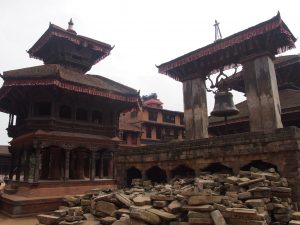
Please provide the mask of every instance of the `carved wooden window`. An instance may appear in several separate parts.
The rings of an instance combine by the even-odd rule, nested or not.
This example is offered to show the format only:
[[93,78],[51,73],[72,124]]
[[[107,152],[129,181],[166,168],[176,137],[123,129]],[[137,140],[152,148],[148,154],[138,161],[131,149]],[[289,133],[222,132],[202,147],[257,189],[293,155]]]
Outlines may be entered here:
[[146,138],[152,138],[152,130],[150,126],[147,126],[146,129]]
[[175,129],[174,132],[174,138],[177,139],[179,138],[179,133],[177,129]]
[[87,121],[87,112],[86,110],[82,108],[78,108],[76,111],[76,120],[83,121]]
[[102,122],[102,113],[98,111],[93,111],[92,116],[92,122],[97,124],[101,124]]
[[162,136],[161,127],[157,127],[156,130],[156,137],[157,139],[161,139]]
[[163,122],[171,123],[175,123],[175,115],[164,113],[163,114]]
[[148,111],[149,118],[147,118],[151,121],[157,121],[157,117],[158,113],[154,111]]
[[34,115],[37,116],[47,116],[51,115],[51,102],[36,102],[34,106]]
[[137,145],[137,134],[133,133],[131,135],[131,144],[133,145]]
[[65,119],[71,119],[72,115],[72,111],[71,107],[66,105],[62,105],[60,108],[59,113],[59,117]]

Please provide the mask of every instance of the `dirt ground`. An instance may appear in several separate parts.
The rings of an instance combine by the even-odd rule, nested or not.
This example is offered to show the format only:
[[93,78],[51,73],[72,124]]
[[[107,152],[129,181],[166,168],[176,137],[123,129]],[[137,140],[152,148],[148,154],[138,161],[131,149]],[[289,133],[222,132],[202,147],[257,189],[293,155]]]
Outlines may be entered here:
[[36,225],[38,222],[36,218],[36,217],[32,216],[34,217],[15,218],[11,218],[4,215],[0,213],[0,225]]

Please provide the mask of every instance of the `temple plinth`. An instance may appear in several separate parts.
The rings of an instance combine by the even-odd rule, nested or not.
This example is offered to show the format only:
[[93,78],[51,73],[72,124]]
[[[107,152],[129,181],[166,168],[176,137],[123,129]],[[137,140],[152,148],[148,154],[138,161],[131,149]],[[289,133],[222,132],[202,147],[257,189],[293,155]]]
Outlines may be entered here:
[[[282,20],[279,13],[271,19],[208,45],[158,66],[159,72],[168,75],[174,79],[184,83],[185,115],[186,131],[189,139],[207,138],[207,130],[208,120],[206,109],[206,105],[202,99],[199,111],[199,101],[192,96],[196,96],[200,99],[206,98],[204,85],[199,85],[199,79],[205,80],[209,76],[242,64],[248,72],[246,76],[245,81],[250,83],[245,85],[248,91],[246,95],[253,100],[249,100],[249,113],[251,114],[250,125],[252,131],[269,131],[273,129],[282,127],[280,115],[280,104],[278,96],[274,66],[271,59],[277,54],[295,47],[294,43],[296,39]],[[190,116],[196,113],[198,116]]]

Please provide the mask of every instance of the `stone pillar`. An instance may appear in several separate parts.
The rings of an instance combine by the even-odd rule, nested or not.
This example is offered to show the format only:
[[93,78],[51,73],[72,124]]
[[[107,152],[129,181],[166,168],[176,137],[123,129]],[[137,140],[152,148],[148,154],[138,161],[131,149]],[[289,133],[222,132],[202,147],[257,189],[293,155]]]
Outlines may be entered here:
[[28,148],[25,152],[25,159],[24,174],[24,181],[28,182],[29,177],[30,165],[30,151]]
[[142,180],[147,180],[147,178],[146,171],[144,170],[142,171],[141,172],[142,176]]
[[64,179],[65,181],[69,180],[70,170],[70,150],[65,150],[65,168]]
[[172,177],[172,172],[169,168],[167,171],[166,169],[167,182],[171,181]]
[[109,165],[108,172],[108,178],[113,179],[113,172],[114,168],[113,170],[114,164],[114,163],[112,158],[108,159],[109,161],[108,165],[109,163],[108,167]]
[[183,82],[183,86],[184,108],[184,114],[186,134],[186,139],[191,140],[199,139],[208,137],[208,121],[207,104],[206,95],[205,80],[199,77],[192,80],[188,80]]
[[40,171],[38,170],[40,170],[41,160],[41,150],[39,147],[35,149],[35,160],[34,175],[33,181],[34,183],[38,183],[40,175]]
[[89,165],[90,173],[90,180],[95,180],[95,152],[93,151],[91,151],[90,156],[90,167]]
[[102,151],[100,155],[100,159],[99,162],[100,160],[99,167],[100,171],[99,172],[99,178],[102,179],[103,177],[104,166],[103,165],[103,155]]
[[249,60],[243,63],[243,75],[245,86],[245,90],[246,94],[249,114],[250,131],[270,131],[274,129],[283,127],[281,119],[281,110],[276,77],[274,66],[272,59],[268,56],[264,55],[254,59]]
[[20,177],[22,170],[22,164],[21,166],[22,162],[23,150],[19,150],[17,154],[17,160],[16,179],[18,181],[20,181]]
[[12,154],[11,158],[10,166],[9,179],[10,181],[13,180],[14,173],[15,167],[16,155],[14,151],[10,153]]

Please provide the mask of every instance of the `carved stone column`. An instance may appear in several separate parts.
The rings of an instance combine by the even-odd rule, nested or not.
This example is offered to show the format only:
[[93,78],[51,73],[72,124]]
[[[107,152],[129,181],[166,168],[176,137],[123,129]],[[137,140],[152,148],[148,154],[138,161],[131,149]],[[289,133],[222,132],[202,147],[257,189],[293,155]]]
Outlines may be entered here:
[[283,127],[281,119],[281,110],[279,97],[275,71],[273,62],[271,58],[267,55],[263,55],[247,61],[243,63],[243,75],[245,86],[245,90],[246,94],[249,113],[250,131],[269,131],[274,129]]
[[40,175],[40,171],[38,170],[40,170],[41,162],[41,148],[39,147],[38,146],[35,150],[35,161],[34,174],[33,181],[34,183],[38,183]]
[[25,154],[25,159],[24,174],[24,181],[28,182],[29,177],[30,163],[30,150],[28,149],[26,149]]
[[93,180],[91,181],[95,180],[95,154],[97,154],[93,151],[91,151],[90,154],[90,168],[89,166],[90,170],[90,180]]
[[69,180],[70,170],[70,150],[65,150],[65,168],[64,179],[65,181]]
[[23,150],[19,149],[17,155],[17,157],[16,162],[17,160],[16,179],[18,181],[20,181],[20,177],[22,169],[22,164],[21,166],[22,160]]
[[208,137],[208,121],[207,104],[206,95],[205,80],[202,78],[194,78],[196,79],[188,80],[183,82],[184,108],[184,114],[186,134],[186,139],[191,140],[199,139]]
[[11,154],[12,154],[10,163],[10,167],[9,178],[10,181],[13,180],[14,172],[15,167],[16,155],[15,151],[11,150]]

